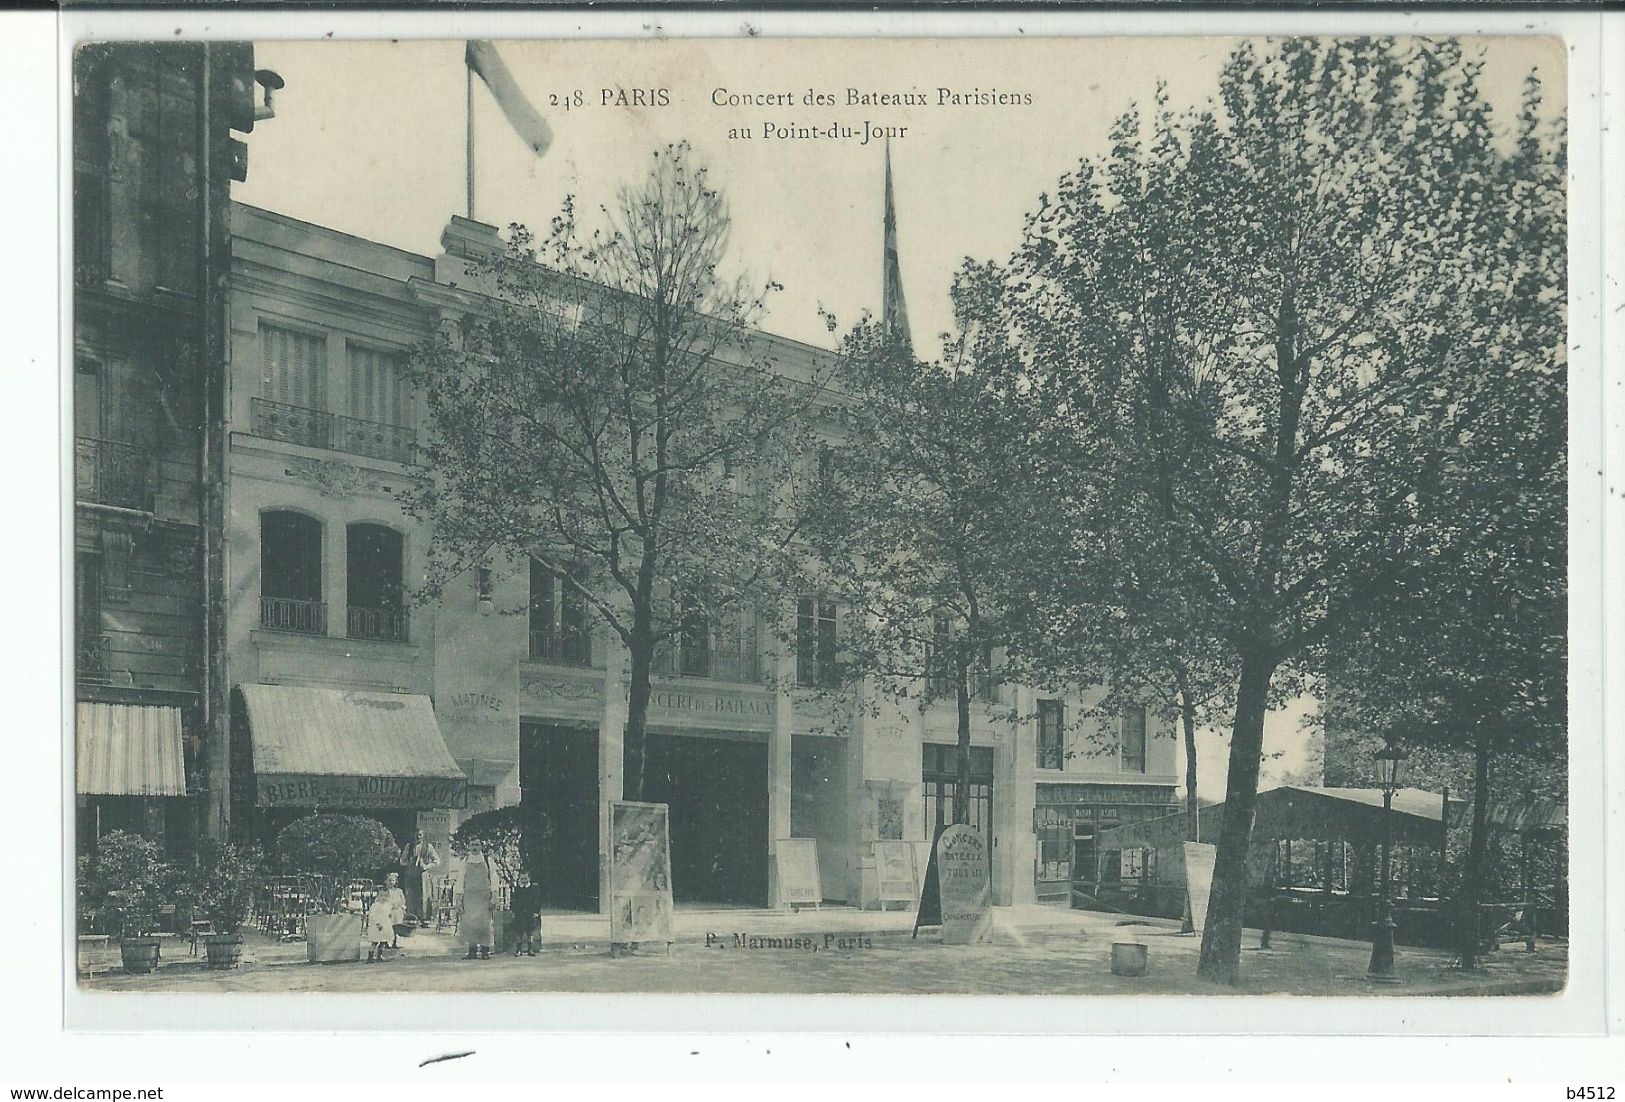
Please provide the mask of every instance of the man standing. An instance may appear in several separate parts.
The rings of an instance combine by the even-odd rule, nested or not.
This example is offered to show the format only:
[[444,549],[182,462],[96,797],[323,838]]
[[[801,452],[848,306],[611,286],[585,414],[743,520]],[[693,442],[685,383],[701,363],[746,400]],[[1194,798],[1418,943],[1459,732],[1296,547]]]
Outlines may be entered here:
[[425,886],[427,872],[439,864],[438,855],[433,846],[425,841],[423,832],[419,829],[413,841],[403,848],[400,859],[401,867],[401,878],[405,893],[407,913],[421,926],[428,925],[428,917],[425,913]]

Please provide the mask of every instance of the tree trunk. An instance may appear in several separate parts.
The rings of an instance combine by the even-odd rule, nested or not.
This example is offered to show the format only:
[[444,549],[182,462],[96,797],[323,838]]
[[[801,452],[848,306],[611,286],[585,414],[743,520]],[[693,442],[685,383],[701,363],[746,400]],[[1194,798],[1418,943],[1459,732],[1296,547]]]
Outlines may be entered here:
[[[1197,751],[1195,739],[1195,703],[1191,695],[1188,671],[1181,665],[1176,668],[1176,685],[1180,699],[1180,707],[1185,756],[1186,818],[1186,841],[1200,842],[1200,830],[1197,769]],[[1181,922],[1181,933],[1195,933],[1194,917],[1190,899],[1187,891]]]
[[1211,982],[1233,985],[1239,982],[1239,962],[1247,887],[1247,859],[1251,843],[1269,687],[1276,663],[1272,656],[1255,650],[1243,652],[1229,759],[1225,804],[1197,976]]
[[624,731],[623,756],[625,773],[623,789],[626,800],[641,801],[644,797],[644,780],[647,751],[647,717],[651,694],[651,676],[655,645],[651,613],[634,612],[629,652],[628,691],[628,712]]
[[1474,788],[1469,848],[1462,885],[1459,928],[1460,962],[1464,969],[1478,968],[1481,921],[1480,908],[1483,894],[1488,838],[1487,813],[1490,745],[1485,726],[1481,725],[1474,742]]
[[957,750],[957,776],[952,811],[954,824],[964,824],[969,822],[969,804],[971,780],[971,722],[968,667],[962,661],[956,670]]

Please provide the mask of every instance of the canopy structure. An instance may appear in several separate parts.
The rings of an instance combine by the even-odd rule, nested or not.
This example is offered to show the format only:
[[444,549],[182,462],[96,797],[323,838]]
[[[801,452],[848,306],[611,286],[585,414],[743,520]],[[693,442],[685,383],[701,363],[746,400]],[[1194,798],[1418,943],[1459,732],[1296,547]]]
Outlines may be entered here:
[[333,808],[396,808],[421,810],[465,807],[467,780],[446,747],[429,699],[425,696],[274,685],[240,685],[250,731],[257,805]]
[[[1258,793],[1253,832],[1253,840],[1298,839],[1338,840],[1362,843],[1379,841],[1383,831],[1383,797],[1380,789],[1330,788],[1284,785]],[[1394,793],[1390,823],[1394,844],[1439,848],[1443,841],[1444,798],[1441,794],[1407,787]],[[1100,843],[1102,849],[1177,848],[1186,838],[1186,816],[1181,813],[1104,830]],[[1199,810],[1201,840],[1216,843],[1223,826],[1224,806],[1221,802]],[[1467,810],[1467,801],[1449,800],[1450,824],[1458,823]]]
[[78,701],[75,710],[75,764],[76,792],[83,796],[130,796],[159,797],[182,796],[186,793],[180,712],[178,708]]
[[1486,810],[1487,821],[1490,829],[1525,835],[1554,834],[1567,830],[1567,806],[1557,801],[1530,798],[1516,801],[1489,801]]

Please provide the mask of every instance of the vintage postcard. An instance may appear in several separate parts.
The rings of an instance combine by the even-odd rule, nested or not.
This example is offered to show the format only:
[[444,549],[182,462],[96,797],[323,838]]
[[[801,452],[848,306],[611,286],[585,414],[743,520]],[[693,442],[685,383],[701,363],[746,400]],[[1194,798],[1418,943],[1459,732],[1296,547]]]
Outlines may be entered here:
[[75,49],[71,116],[74,927],[64,963],[80,995],[458,992],[1002,995],[1556,996],[1569,981],[1567,91],[1564,41],[1549,36],[92,41]]

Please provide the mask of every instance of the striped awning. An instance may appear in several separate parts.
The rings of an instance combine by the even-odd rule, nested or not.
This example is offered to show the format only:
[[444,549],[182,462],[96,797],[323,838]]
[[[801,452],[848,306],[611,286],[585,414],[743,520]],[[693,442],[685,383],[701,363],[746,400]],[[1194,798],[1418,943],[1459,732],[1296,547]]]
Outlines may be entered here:
[[182,796],[186,793],[180,712],[176,707],[80,702],[76,703],[76,790],[79,795],[152,796]]
[[248,714],[257,805],[333,808],[462,808],[466,802],[467,780],[447,749],[427,696],[278,685],[244,685],[239,688]]

